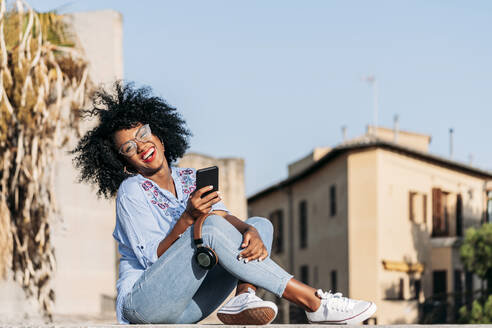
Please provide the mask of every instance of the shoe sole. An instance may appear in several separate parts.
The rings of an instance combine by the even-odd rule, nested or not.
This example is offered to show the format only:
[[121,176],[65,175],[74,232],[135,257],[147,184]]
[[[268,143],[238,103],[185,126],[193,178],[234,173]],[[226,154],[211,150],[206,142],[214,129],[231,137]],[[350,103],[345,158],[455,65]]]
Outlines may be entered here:
[[268,324],[273,321],[276,315],[276,311],[269,307],[259,307],[257,308],[246,309],[238,313],[217,313],[219,320],[225,324],[230,325],[264,325]]
[[351,318],[343,320],[337,321],[311,321],[308,319],[309,323],[314,324],[324,324],[339,325],[356,324],[362,322],[367,319],[371,317],[376,311],[377,307],[375,303],[371,303],[369,307],[368,308],[357,315]]

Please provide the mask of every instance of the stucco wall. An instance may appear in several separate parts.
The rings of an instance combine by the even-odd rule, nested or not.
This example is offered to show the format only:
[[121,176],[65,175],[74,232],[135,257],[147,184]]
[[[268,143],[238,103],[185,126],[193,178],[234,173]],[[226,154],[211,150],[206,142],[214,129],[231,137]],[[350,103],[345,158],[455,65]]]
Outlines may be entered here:
[[[449,169],[393,152],[379,150],[378,169],[380,173],[378,182],[379,186],[380,201],[378,205],[380,234],[379,243],[379,261],[388,260],[418,262],[424,264],[423,286],[425,298],[432,295],[432,271],[447,268],[448,272],[448,292],[452,291],[452,278],[451,273],[455,268],[461,270],[462,266],[459,260],[452,261],[451,257],[457,258],[458,249],[452,246],[453,241],[448,238],[433,238],[431,244],[432,222],[432,188],[440,188],[449,193],[449,201],[450,235],[454,236],[456,232],[456,195],[461,194],[463,201],[463,230],[471,226],[478,226],[482,217],[483,205],[483,179]],[[426,222],[412,222],[409,218],[409,192],[417,192],[423,195],[427,195],[427,209]],[[381,274],[385,274],[380,264],[379,266]],[[445,257],[442,252],[450,253]],[[395,231],[401,232],[395,235]]]
[[[315,173],[301,180],[292,187],[293,194],[294,266],[294,274],[299,278],[301,265],[309,265],[309,282],[312,286],[326,290],[332,289],[330,278],[331,270],[337,270],[337,290],[346,294],[349,290],[348,283],[348,267],[347,230],[347,167],[346,156],[341,156]],[[304,199],[307,203],[307,220],[308,224],[307,247],[303,249],[300,248],[299,222],[299,205]],[[334,184],[336,192],[336,215],[332,217],[330,213],[330,188]]]
[[[276,253],[270,254],[273,260],[288,272],[294,272],[291,269],[290,258],[290,254],[289,250],[291,246],[289,237],[291,232],[289,205],[289,197],[288,190],[282,189],[271,192],[267,197],[260,198],[256,201],[248,203],[248,216],[258,216],[268,218],[270,219],[270,216],[273,211],[279,210],[283,211],[283,251],[280,253]],[[289,322],[289,303],[284,300],[279,300],[272,294],[266,293],[262,295],[265,299],[276,302],[279,308],[279,313],[275,322],[285,323]],[[278,227],[274,227],[274,229],[278,229]]]
[[[78,171],[73,167],[72,156],[66,154],[67,150],[73,149],[76,144],[75,140],[59,153],[55,186],[63,223],[57,225],[53,237],[57,259],[57,271],[54,281],[55,290],[57,297],[55,313],[62,315],[88,314],[97,315],[104,311],[114,317],[114,309],[111,303],[106,307],[105,297],[115,297],[117,275],[115,245],[112,235],[115,222],[114,200],[98,199],[94,188],[77,182]],[[110,84],[116,79],[123,78],[122,19],[121,14],[112,10],[73,13],[67,17],[72,24],[89,62],[90,77],[96,86],[100,84]],[[87,130],[95,124],[95,120],[84,123],[83,130]]]
[[[311,175],[289,187],[274,191],[265,196],[249,202],[248,206],[250,215],[256,215],[268,217],[275,210],[282,209],[284,213],[283,238],[284,252],[280,254],[273,254],[274,260],[300,280],[301,278],[300,272],[303,265],[308,266],[308,282],[312,287],[335,291],[331,283],[331,271],[335,270],[337,274],[337,290],[347,294],[348,288],[348,260],[347,237],[347,170],[346,157],[343,156]],[[307,207],[307,248],[300,248],[299,211],[300,201],[306,201]],[[336,185],[336,215],[330,216],[330,189],[332,185]],[[284,312],[283,322],[288,322],[288,308],[285,302],[281,304]]]
[[379,172],[377,171],[378,155],[377,151],[364,151],[350,154],[348,158],[348,226],[349,290],[348,290],[350,297],[359,299],[372,300],[377,300],[379,295],[377,286],[378,278],[378,272],[376,269],[378,265],[378,248],[377,246],[379,235],[377,218],[378,214],[378,207],[377,205],[379,200],[378,189]]

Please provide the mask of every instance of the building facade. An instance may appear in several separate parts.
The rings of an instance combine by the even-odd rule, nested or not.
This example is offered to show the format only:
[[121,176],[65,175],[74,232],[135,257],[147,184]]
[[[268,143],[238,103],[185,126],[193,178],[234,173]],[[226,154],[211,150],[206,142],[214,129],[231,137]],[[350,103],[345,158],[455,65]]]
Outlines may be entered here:
[[[492,177],[492,173],[429,154],[428,150],[429,136],[406,132],[392,133],[391,129],[369,129],[365,136],[346,142],[332,149],[322,149],[317,152],[326,154],[316,157],[316,151],[290,166],[287,179],[248,198],[248,214],[268,217],[276,227],[273,257],[300,280],[316,288],[341,292],[348,297],[374,301],[379,309],[370,321],[385,324],[419,322],[419,304],[432,297],[438,300],[450,293],[461,293],[478,288],[479,282],[464,270],[459,257],[459,246],[464,232],[468,227],[480,225],[487,217],[487,203],[491,204],[487,183]],[[293,319],[286,304],[281,303],[282,322]],[[464,295],[459,294],[454,301],[457,307],[465,302]],[[453,316],[453,308],[440,315]]]

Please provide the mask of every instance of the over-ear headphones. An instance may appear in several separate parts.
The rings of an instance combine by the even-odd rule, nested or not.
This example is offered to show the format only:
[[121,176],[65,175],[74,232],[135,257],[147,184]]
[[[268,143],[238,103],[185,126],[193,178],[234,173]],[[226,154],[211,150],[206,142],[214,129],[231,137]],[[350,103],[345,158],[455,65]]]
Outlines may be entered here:
[[201,229],[203,224],[206,219],[210,214],[200,216],[195,222],[194,227],[194,243],[197,248],[195,255],[195,259],[200,267],[204,269],[209,270],[213,268],[218,262],[218,257],[212,248],[207,246],[203,245],[203,240],[201,237]]

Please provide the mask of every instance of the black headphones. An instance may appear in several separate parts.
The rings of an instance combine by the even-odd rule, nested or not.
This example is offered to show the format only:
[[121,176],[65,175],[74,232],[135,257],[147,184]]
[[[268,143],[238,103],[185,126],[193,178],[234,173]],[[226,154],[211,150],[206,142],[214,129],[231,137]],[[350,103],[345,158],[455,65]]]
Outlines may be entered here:
[[201,229],[205,219],[211,214],[207,214],[200,217],[195,221],[194,228],[194,243],[197,249],[195,255],[195,259],[200,267],[204,269],[209,270],[213,268],[218,262],[218,257],[212,248],[207,246],[203,245],[203,240],[201,237]]

